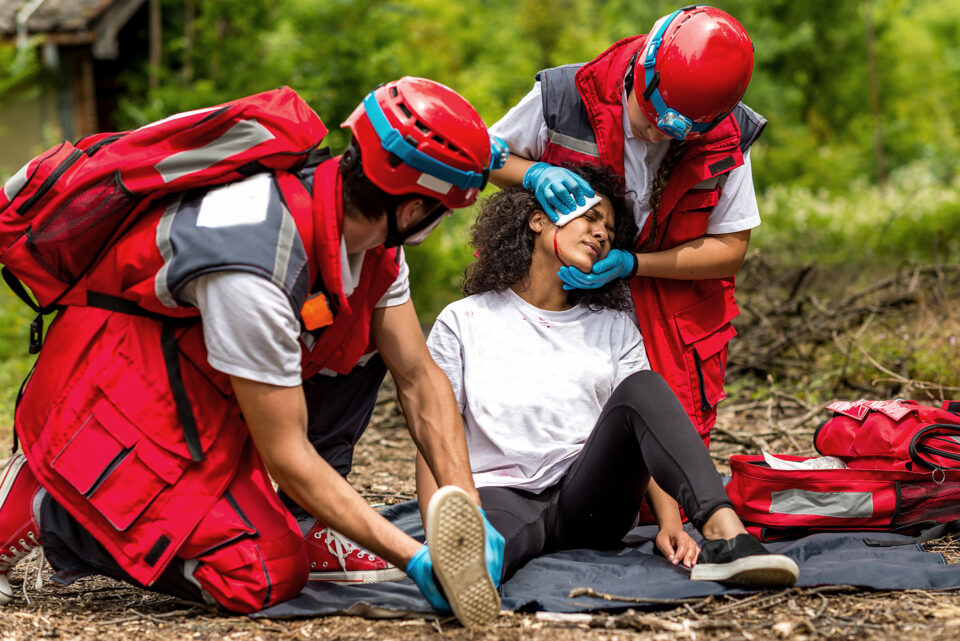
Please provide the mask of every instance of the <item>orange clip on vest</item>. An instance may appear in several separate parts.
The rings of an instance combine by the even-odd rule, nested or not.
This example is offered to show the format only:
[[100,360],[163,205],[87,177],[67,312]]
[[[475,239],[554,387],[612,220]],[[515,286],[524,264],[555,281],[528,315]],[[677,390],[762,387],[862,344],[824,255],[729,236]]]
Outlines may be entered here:
[[334,320],[333,314],[326,297],[321,291],[306,300],[301,309],[301,317],[305,327],[309,332],[332,324]]

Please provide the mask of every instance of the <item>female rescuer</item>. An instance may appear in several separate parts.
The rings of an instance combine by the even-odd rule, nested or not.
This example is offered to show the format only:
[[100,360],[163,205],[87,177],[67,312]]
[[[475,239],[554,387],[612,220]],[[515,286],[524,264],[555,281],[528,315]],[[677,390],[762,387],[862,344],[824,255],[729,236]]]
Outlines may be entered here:
[[627,188],[635,194],[634,216],[640,232],[630,250],[614,250],[587,273],[565,265],[559,273],[567,288],[594,289],[616,279],[628,279],[640,328],[652,368],[665,377],[707,445],[719,401],[726,397],[723,387],[728,341],[736,333],[729,321],[739,313],[734,297],[734,277],[745,255],[751,230],[760,223],[751,174],[749,150],[767,121],[739,102],[751,78],[754,47],[742,26],[729,14],[711,7],[691,5],[658,19],[649,34],[622,39],[587,64],[562,66],[541,71],[532,90],[491,129],[508,142],[511,152],[508,162],[491,177],[500,186],[520,185],[532,190],[552,220],[581,204],[594,192],[582,178],[557,165],[567,160],[604,164],[626,178]]

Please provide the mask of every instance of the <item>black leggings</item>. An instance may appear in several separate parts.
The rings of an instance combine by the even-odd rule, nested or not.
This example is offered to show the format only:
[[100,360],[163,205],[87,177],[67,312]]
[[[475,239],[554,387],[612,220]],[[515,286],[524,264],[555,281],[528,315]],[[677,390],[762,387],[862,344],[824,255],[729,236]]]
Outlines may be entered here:
[[529,560],[544,553],[571,548],[616,548],[625,534],[633,527],[651,475],[665,492],[676,498],[698,530],[718,508],[731,506],[718,473],[701,439],[675,395],[660,375],[649,370],[632,374],[616,388],[604,407],[586,443],[569,470],[557,484],[538,494],[506,487],[485,487],[479,489],[485,513],[506,541],[503,577],[507,578]]

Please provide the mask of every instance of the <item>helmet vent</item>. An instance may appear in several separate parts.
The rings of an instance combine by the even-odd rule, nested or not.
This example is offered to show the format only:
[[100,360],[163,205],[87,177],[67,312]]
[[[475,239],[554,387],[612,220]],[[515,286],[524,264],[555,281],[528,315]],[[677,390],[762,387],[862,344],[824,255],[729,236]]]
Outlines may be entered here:
[[408,107],[403,103],[401,102],[397,104],[398,109],[403,113],[406,118],[412,118],[412,113]]
[[390,90],[390,96],[395,99],[398,95],[398,91],[396,87],[391,87]]

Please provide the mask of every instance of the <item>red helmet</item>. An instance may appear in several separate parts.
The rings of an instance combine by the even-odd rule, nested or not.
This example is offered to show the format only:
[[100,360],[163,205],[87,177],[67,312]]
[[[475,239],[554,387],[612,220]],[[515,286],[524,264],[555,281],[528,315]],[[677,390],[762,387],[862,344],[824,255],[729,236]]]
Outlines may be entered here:
[[639,105],[649,120],[674,138],[687,139],[699,137],[726,117],[741,99],[750,81],[753,65],[753,45],[741,24],[724,11],[709,6],[692,6],[680,9],[658,20],[649,34],[644,48],[638,55],[633,74]]
[[487,182],[490,170],[501,167],[508,153],[502,141],[491,138],[483,121],[472,106],[454,90],[431,80],[414,77],[404,77],[379,87],[369,94],[341,126],[350,128],[359,147],[363,171],[372,182],[389,194],[419,194],[436,198],[448,209],[471,206]]

